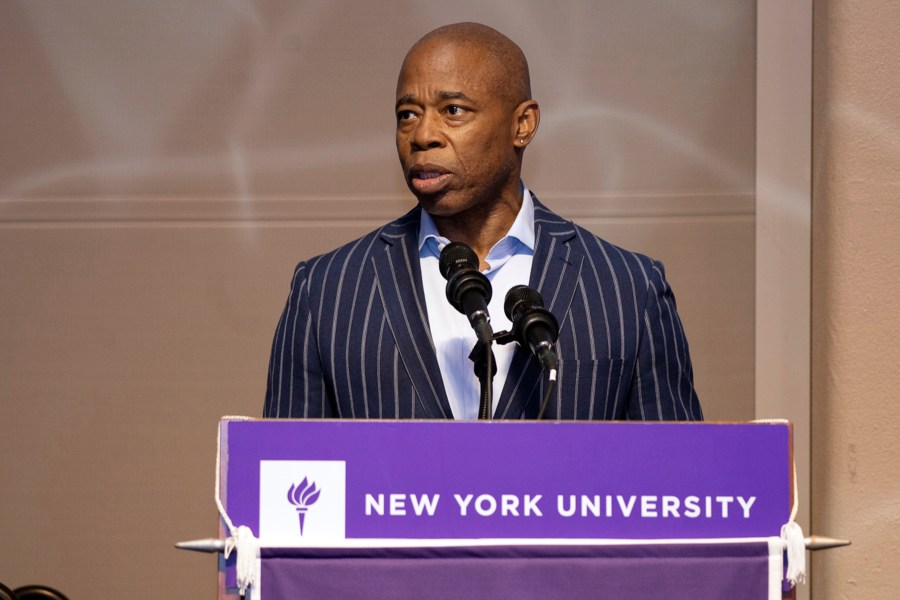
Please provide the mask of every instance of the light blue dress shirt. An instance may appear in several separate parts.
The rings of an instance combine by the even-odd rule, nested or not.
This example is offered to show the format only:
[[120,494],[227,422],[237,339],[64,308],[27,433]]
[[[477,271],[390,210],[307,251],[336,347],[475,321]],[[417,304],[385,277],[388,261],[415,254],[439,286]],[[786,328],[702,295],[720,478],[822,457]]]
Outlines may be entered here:
[[[476,336],[467,318],[453,307],[446,298],[446,281],[439,271],[440,250],[450,241],[440,235],[431,216],[422,210],[418,246],[428,319],[438,361],[454,418],[470,420],[477,419],[480,397],[480,384],[473,370],[473,363],[468,357],[476,342]],[[507,234],[492,247],[486,258],[489,268],[484,271],[492,286],[492,297],[488,307],[494,332],[510,329],[511,324],[502,310],[507,291],[516,284],[528,284],[534,255],[534,206],[530,191],[522,184],[523,201],[519,213]],[[497,370],[493,383],[494,411],[506,380],[515,347],[515,343],[505,345],[493,344]]]

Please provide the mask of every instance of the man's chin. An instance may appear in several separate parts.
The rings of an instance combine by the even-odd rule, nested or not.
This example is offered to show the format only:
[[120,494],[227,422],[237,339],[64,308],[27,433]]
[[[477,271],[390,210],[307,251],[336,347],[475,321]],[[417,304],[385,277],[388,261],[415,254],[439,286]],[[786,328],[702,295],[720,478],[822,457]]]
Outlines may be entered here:
[[446,218],[451,218],[464,212],[464,208],[439,203],[427,204],[420,201],[419,206],[432,217],[437,219]]
[[451,216],[455,212],[452,208],[451,203],[446,200],[447,193],[443,191],[435,194],[428,194],[414,193],[420,207],[431,215],[440,217],[447,216]]

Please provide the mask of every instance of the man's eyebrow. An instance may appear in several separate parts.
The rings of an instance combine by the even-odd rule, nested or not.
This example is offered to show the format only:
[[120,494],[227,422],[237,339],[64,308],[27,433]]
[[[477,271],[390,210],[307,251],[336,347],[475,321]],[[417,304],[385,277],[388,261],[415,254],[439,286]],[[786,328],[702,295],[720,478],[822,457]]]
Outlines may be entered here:
[[[455,91],[439,91],[437,94],[437,98],[442,101],[455,100],[462,100],[472,104],[476,104],[473,100],[467,96],[463,92]],[[399,108],[401,105],[410,104],[419,104],[420,102],[414,94],[406,94],[397,99],[395,108]]]
[[455,91],[439,91],[438,94],[438,98],[442,100],[463,100],[469,103],[474,103],[474,101],[463,93]]
[[395,108],[399,108],[401,105],[408,104],[416,104],[417,102],[415,95],[411,94],[407,94],[400,97],[396,100]]

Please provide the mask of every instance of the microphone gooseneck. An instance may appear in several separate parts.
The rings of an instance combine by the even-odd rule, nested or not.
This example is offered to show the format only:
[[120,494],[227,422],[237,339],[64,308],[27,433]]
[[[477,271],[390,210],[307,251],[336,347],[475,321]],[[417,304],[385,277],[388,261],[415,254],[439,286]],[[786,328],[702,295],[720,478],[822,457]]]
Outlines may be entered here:
[[442,249],[439,260],[439,270],[442,276],[447,279],[446,294],[448,300],[456,309],[467,317],[475,332],[478,341],[469,357],[474,364],[474,371],[480,382],[480,398],[478,416],[479,420],[489,420],[492,414],[493,402],[493,379],[496,369],[492,348],[493,336],[488,309],[492,293],[490,281],[479,269],[479,259],[475,252],[466,244],[459,242],[451,242]]

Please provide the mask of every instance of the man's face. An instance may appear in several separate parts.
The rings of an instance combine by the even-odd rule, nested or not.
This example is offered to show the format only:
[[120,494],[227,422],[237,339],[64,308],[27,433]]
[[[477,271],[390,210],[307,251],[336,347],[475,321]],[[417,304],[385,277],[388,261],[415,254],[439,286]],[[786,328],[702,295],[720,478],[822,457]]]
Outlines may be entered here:
[[484,51],[476,47],[438,42],[415,49],[407,58],[399,76],[397,90],[397,119],[396,142],[400,160],[408,186],[424,209],[435,216],[450,217],[483,203],[497,200],[502,195],[519,194],[519,160],[514,147],[516,128],[515,107],[502,99],[496,75],[492,76]]

